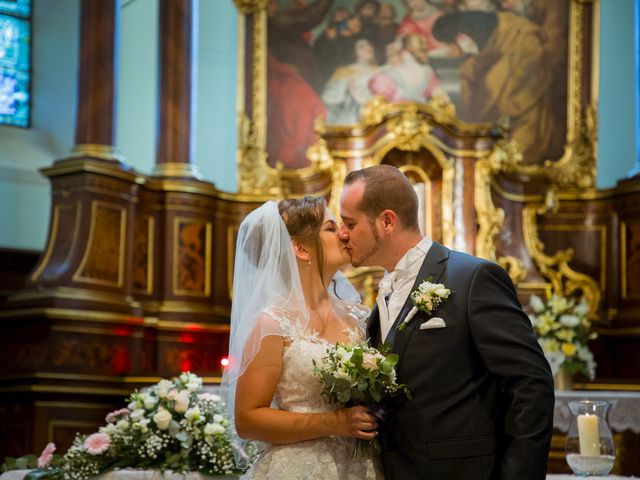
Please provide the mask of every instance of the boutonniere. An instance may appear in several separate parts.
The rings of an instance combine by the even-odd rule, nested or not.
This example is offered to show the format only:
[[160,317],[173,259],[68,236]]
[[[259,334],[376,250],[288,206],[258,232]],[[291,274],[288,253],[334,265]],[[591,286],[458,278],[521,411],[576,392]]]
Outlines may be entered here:
[[402,331],[417,312],[421,311],[431,315],[451,294],[451,290],[447,288],[442,284],[437,284],[427,281],[423,281],[415,290],[411,292],[410,297],[414,305],[403,321],[397,327],[398,331]]

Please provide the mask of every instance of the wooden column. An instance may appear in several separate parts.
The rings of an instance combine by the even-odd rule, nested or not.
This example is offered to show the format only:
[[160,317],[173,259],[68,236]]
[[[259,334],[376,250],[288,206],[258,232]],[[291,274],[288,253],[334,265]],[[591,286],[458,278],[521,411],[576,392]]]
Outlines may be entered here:
[[118,68],[118,42],[120,19],[120,0],[82,0],[80,18],[80,39],[77,111],[74,156],[84,156],[109,160],[121,160],[114,150],[117,72]]
[[195,43],[193,26],[196,1],[192,0],[160,0],[159,17],[159,52],[160,64],[159,68],[160,84],[158,100],[159,112],[157,132],[155,175],[163,177],[190,177],[199,179],[200,175],[192,161],[192,133],[194,129],[192,86],[195,77],[194,73],[193,52]]

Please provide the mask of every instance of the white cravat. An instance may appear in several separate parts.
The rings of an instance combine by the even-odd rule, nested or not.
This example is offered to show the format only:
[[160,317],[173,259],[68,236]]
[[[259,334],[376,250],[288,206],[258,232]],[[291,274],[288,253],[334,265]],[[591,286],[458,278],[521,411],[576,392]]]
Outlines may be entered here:
[[384,340],[389,329],[382,326],[389,324],[389,312],[388,308],[387,297],[391,294],[394,281],[395,281],[395,271],[384,276],[379,283],[376,301],[379,313],[381,330],[384,334],[381,338]]
[[386,339],[388,333],[401,310],[407,298],[411,292],[411,289],[419,272],[425,257],[433,242],[430,238],[425,236],[416,246],[406,252],[404,256],[400,259],[393,272],[389,273],[380,281],[378,295],[376,300],[380,314],[381,339]]

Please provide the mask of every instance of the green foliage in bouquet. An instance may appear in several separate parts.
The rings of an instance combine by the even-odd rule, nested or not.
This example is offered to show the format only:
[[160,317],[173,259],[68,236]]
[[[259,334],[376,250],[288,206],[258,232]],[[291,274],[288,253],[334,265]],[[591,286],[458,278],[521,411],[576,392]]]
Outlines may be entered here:
[[339,344],[327,349],[327,356],[320,362],[314,361],[314,374],[319,377],[323,384],[322,393],[328,401],[346,404],[380,403],[384,397],[402,392],[410,396],[407,386],[396,383],[396,376],[395,367],[399,359],[397,354],[386,354],[363,343],[341,345]]
[[532,295],[530,299],[530,308],[532,312],[529,317],[545,356],[549,362],[554,375],[562,368],[572,375],[580,372],[592,380],[595,376],[596,365],[593,355],[587,345],[588,340],[597,338],[597,334],[591,328],[591,322],[588,317],[589,306],[584,299],[577,303],[573,300],[553,294],[548,296],[546,302],[536,295]]
[[11,470],[18,470],[33,469],[37,468],[37,457],[32,454],[17,458],[11,457],[6,457],[4,461],[0,466],[0,473],[4,473]]
[[237,473],[234,454],[249,458],[249,454],[233,443],[225,406],[218,395],[202,392],[202,380],[194,374],[185,373],[171,380],[163,380],[147,390],[134,392],[129,398],[128,407],[109,413],[106,418],[107,424],[91,435],[77,435],[72,445],[58,464],[39,465],[40,469],[30,473],[27,480],[43,479],[85,480],[117,468],[132,468],[170,470],[176,472],[198,472],[208,475],[228,475]]
[[[407,385],[397,384],[395,367],[399,359],[398,354],[389,354],[369,346],[365,343],[338,344],[327,349],[327,356],[317,362],[313,361],[314,373],[323,384],[322,395],[331,403],[341,403],[347,405],[365,404],[371,407],[378,405],[385,400],[395,397],[403,396],[412,398]],[[378,453],[378,447],[376,442],[357,439],[354,455],[358,456],[371,457]],[[375,408],[378,413],[383,409]]]

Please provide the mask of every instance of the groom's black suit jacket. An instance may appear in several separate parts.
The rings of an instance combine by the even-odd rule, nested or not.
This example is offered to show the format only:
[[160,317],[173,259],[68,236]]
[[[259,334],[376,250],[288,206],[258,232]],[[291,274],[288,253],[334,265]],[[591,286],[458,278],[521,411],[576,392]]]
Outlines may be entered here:
[[[398,381],[409,385],[413,398],[391,413],[382,425],[379,436],[383,451],[382,457],[386,479],[463,480],[541,480],[545,478],[547,458],[553,425],[554,387],[549,366],[537,342],[529,320],[519,304],[513,284],[505,271],[494,263],[451,250],[434,242],[425,259],[412,291],[424,280],[443,284],[453,293],[431,316],[419,311],[401,332],[395,329],[413,306],[408,297],[386,340],[401,357],[397,366]],[[380,343],[379,313],[376,306],[369,319],[369,335],[375,345]],[[447,327],[421,330],[420,325],[433,316],[443,318]]]

